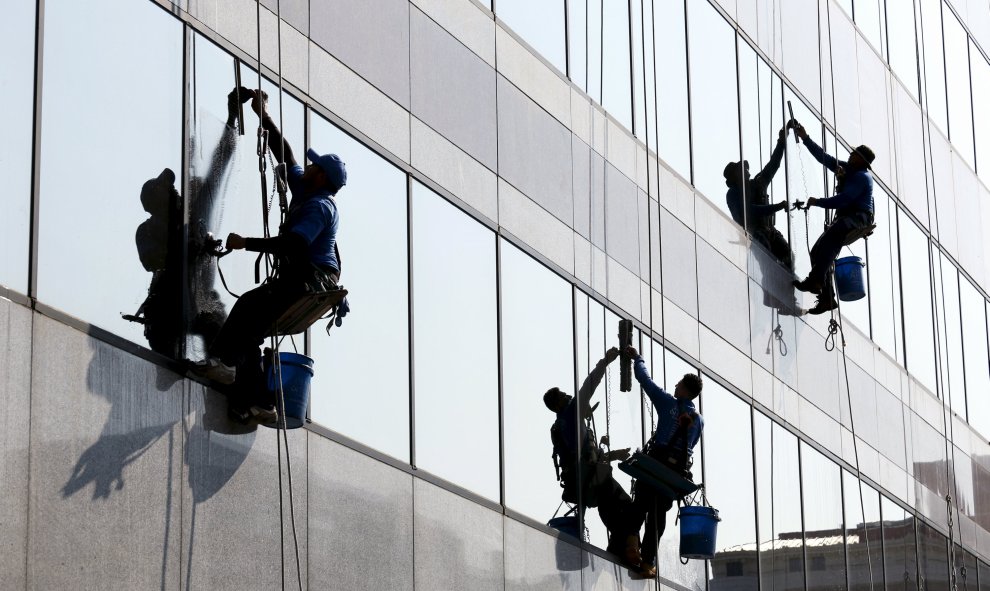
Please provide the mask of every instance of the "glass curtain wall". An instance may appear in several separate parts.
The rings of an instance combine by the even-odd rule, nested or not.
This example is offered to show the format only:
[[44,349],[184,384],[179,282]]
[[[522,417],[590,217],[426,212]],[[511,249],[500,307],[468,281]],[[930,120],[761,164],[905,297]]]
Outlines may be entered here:
[[[38,298],[47,304],[141,345],[146,343],[144,326],[124,319],[123,314],[138,315],[156,272],[182,264],[176,255],[182,232],[175,233],[175,213],[181,210],[178,194],[182,157],[182,24],[152,3],[105,0],[82,3],[71,0],[54,0],[45,4],[45,57],[39,217]],[[163,306],[162,315],[170,315],[172,330],[180,323],[178,306]],[[174,333],[164,340],[171,344],[162,352],[174,354]],[[169,282],[170,289],[181,290],[181,269],[178,278]],[[100,72],[115,72],[114,76],[97,75],[93,68],[98,63]],[[225,93],[217,99],[225,105]]]
[[807,577],[810,586],[814,582],[815,589],[839,591],[845,591],[847,585],[846,572],[846,554],[844,534],[844,517],[842,472],[836,464],[806,443],[801,442],[801,465]]
[[894,502],[883,495],[881,502],[881,507],[883,523],[882,528],[885,582],[887,591],[909,591],[918,589],[918,556],[916,547],[915,518]]
[[754,414],[754,439],[756,463],[757,507],[759,514],[758,532],[761,587],[779,590],[801,590],[805,588],[804,542],[800,466],[797,437],[759,412]]
[[0,285],[27,294],[29,257],[33,128],[35,72],[33,56],[35,52],[35,2],[13,2],[4,7],[4,17],[0,22],[0,112],[18,115],[5,118],[4,141],[0,142],[0,178],[4,178],[5,188],[0,193],[0,235]]
[[843,480],[848,582],[850,591],[867,591],[873,589],[883,589],[884,579],[881,528],[880,495],[875,489],[857,479],[854,474],[843,470]]

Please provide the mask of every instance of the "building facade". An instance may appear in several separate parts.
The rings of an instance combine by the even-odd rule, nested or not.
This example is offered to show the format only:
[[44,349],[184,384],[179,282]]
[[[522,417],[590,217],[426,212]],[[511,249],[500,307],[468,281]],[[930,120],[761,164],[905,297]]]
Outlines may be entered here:
[[[970,0],[373,0],[15,0],[0,8],[0,103],[7,122],[0,147],[0,310],[0,420],[0,575],[4,588],[317,589],[990,589],[990,350],[987,333],[990,243],[990,5]],[[706,428],[693,469],[722,518],[714,561],[680,563],[673,511],[660,547],[658,580],[637,580],[605,551],[607,535],[596,512],[587,512],[581,541],[545,525],[561,509],[543,393],[554,385],[572,394],[617,338],[619,318],[634,320],[636,342],[657,382],[672,387],[684,373],[701,373]],[[277,233],[279,214],[272,159],[258,156],[257,117],[249,110],[228,126],[227,94],[239,86],[266,90],[271,113],[300,160],[306,146],[343,157],[349,182],[340,194],[342,275],[353,309],[340,325],[279,343],[316,359],[309,423],[287,434],[229,423],[222,394],[185,374],[182,359],[199,360],[237,295],[255,286],[255,258],[240,252],[219,260],[211,254],[213,237]],[[845,251],[866,261],[867,298],[841,304],[835,334],[827,316],[795,315],[814,300],[790,289],[791,274],[728,215],[722,169],[745,158],[755,172],[767,161],[790,109],[817,143],[841,158],[859,143],[873,148],[877,230]],[[597,433],[614,449],[643,447],[657,418],[642,392],[620,392],[617,362],[594,394]],[[831,195],[836,180],[788,135],[784,162],[770,187],[773,202]],[[778,212],[774,225],[791,244],[795,274],[803,278],[825,212]]]

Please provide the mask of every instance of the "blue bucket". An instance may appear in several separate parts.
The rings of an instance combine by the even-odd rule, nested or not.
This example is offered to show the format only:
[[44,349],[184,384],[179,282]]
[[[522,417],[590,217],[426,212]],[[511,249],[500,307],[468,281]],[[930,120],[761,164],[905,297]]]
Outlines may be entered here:
[[849,256],[835,260],[835,270],[836,290],[839,299],[843,301],[855,301],[863,298],[866,294],[863,272],[865,264],[861,258],[857,256]]
[[678,517],[680,521],[680,554],[682,558],[691,559],[714,559],[718,518],[718,511],[712,507],[700,506],[685,506],[680,508]]
[[550,520],[547,525],[552,528],[557,530],[564,534],[572,537],[578,540],[582,538],[581,533],[580,520],[578,516],[573,514],[560,517],[556,517]]
[[[313,366],[314,360],[305,355],[289,352],[279,352],[280,368],[285,411],[285,429],[292,429],[299,428],[304,424],[309,402],[311,387],[311,380],[314,374]],[[273,365],[269,362],[266,356],[266,373],[269,390],[277,395],[278,391],[278,385]]]

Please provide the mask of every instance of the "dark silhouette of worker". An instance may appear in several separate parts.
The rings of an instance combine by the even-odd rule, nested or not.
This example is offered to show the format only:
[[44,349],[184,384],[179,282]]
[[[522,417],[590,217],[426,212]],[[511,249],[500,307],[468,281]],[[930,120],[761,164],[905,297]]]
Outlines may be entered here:
[[558,416],[551,429],[555,461],[559,469],[558,476],[563,488],[562,499],[567,502],[580,505],[581,509],[597,506],[600,517],[609,533],[608,551],[618,556],[623,563],[637,569],[640,563],[638,529],[630,497],[612,475],[611,462],[628,458],[630,449],[604,451],[596,441],[596,435],[588,422],[592,417],[593,410],[590,400],[604,376],[608,364],[620,356],[618,348],[611,348],[585,379],[576,399],[555,387],[544,393],[544,404]]
[[791,250],[786,238],[776,229],[774,219],[776,212],[789,209],[787,200],[774,203],[769,202],[768,188],[781,163],[786,145],[786,127],[779,131],[777,143],[765,167],[755,177],[750,177],[748,160],[726,164],[723,172],[728,188],[726,195],[726,201],[733,219],[747,230],[753,240],[761,244],[788,270],[794,270]]
[[[692,476],[690,470],[693,463],[693,449],[699,441],[704,425],[703,419],[697,411],[693,401],[700,395],[703,386],[701,378],[696,374],[685,374],[675,387],[673,395],[662,389],[651,379],[643,359],[632,346],[625,350],[634,360],[634,375],[657,410],[657,427],[644,450],[646,454],[690,480]],[[636,530],[645,522],[646,526],[641,547],[641,574],[648,577],[656,576],[656,563],[657,546],[666,526],[666,515],[675,500],[638,480],[634,489],[634,507],[637,516]]]
[[287,183],[292,195],[286,219],[277,236],[270,238],[246,238],[234,233],[227,235],[226,248],[233,250],[243,249],[273,255],[279,260],[277,277],[243,294],[237,301],[209,350],[210,358],[193,368],[196,373],[223,383],[234,383],[237,396],[231,400],[229,411],[234,418],[269,423],[276,420],[274,395],[265,385],[260,346],[272,325],[290,306],[306,293],[335,289],[340,275],[340,264],[336,246],[339,216],[334,197],[347,182],[344,162],[335,154],[321,155],[310,148],[306,155],[312,163],[304,169],[297,162],[291,149],[283,139],[282,134],[266,111],[266,96],[259,90],[251,91],[252,108],[261,118],[262,124],[268,133],[272,154],[279,163],[285,163],[278,173]]
[[794,121],[793,127],[813,157],[836,175],[836,194],[829,198],[808,198],[805,208],[813,206],[836,210],[835,217],[815,243],[810,252],[811,270],[804,280],[793,282],[797,289],[818,295],[817,304],[807,312],[811,314],[822,314],[838,307],[829,271],[841,248],[869,235],[875,227],[874,222],[873,178],[869,168],[876,157],[873,150],[863,144],[851,151],[847,161],[840,161],[828,154],[809,137],[803,126]]

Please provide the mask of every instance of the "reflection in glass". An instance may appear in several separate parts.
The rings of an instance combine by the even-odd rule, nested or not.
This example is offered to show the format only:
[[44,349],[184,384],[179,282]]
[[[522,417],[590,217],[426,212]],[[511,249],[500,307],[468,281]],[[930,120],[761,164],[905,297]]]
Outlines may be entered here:
[[499,446],[495,242],[493,233],[418,182],[413,187],[412,201],[415,392],[415,465],[493,500],[499,500]]
[[946,100],[946,75],[944,62],[942,20],[942,0],[919,0],[922,24],[921,28],[922,36],[921,40],[924,53],[924,79],[923,92],[929,117],[942,131],[949,132]]
[[919,570],[919,582],[922,589],[933,591],[949,591],[950,587],[949,580],[949,567],[947,538],[924,522],[918,521],[918,540],[919,554],[918,558]]
[[914,376],[932,392],[936,391],[934,347],[934,334],[932,324],[932,305],[929,242],[927,236],[910,220],[898,210],[901,253],[902,290],[904,301],[906,355],[906,367]]
[[971,40],[970,45],[971,67],[972,71],[973,111],[977,172],[984,184],[990,184],[990,65]]
[[846,590],[846,570],[843,532],[844,522],[841,472],[838,466],[819,452],[802,442],[801,447],[801,467],[803,496],[805,540],[807,556],[808,581],[814,581],[815,589],[832,590]]
[[727,207],[720,197],[724,192],[724,179],[721,174],[726,162],[739,161],[738,116],[735,57],[736,41],[733,29],[708,2],[694,2],[689,5],[690,49],[691,75],[690,79],[692,136],[693,140],[693,183],[702,193],[728,213]]
[[392,456],[409,461],[408,261],[407,256],[407,183],[405,174],[322,118],[312,115],[310,143],[318,153],[337,153],[348,167],[348,184],[340,205],[341,223],[336,237],[342,263],[340,282],[349,292],[350,313],[339,327],[326,331],[323,323],[317,323],[310,331],[311,355],[322,368],[313,377],[311,411],[312,420]]
[[[549,388],[556,387],[568,394],[574,395],[573,321],[570,284],[503,239],[500,254],[504,436],[505,506],[545,523],[560,503],[562,490],[554,477],[554,467],[547,459],[550,444],[549,427],[555,419],[545,406],[542,397]],[[539,339],[532,338],[535,332],[541,335]]]
[[[39,300],[137,343],[145,343],[142,327],[121,318],[121,314],[135,312],[147,295],[149,275],[135,251],[135,229],[148,218],[139,196],[146,181],[160,177],[165,169],[181,171],[182,85],[182,24],[151,3],[104,0],[83,3],[72,0],[54,0],[45,4],[45,60],[41,165],[38,291]],[[114,76],[95,75],[93,64],[99,64],[100,72],[116,72]],[[216,98],[223,106],[229,88]]]
[[940,357],[943,380],[953,412],[966,417],[966,401],[964,377],[962,333],[962,319],[960,315],[959,280],[957,269],[945,255],[940,252],[935,260],[940,264],[936,268],[936,307],[937,314],[942,318],[939,324],[939,339],[944,351]]
[[880,499],[879,493],[873,488],[857,479],[852,473],[843,471],[844,507],[849,591],[866,591],[877,588],[882,589],[884,580],[882,554]]
[[855,22],[876,50],[882,55],[886,55],[886,43],[887,27],[885,21],[885,0],[856,0],[854,4],[854,10]]
[[654,48],[655,46],[659,137],[659,157],[684,178],[691,179],[691,155],[687,86],[682,82],[688,79],[687,66],[687,50],[684,3],[679,1],[671,2],[652,0],[654,18],[652,26]]
[[804,570],[804,547],[802,527],[800,474],[797,439],[785,429],[759,413],[755,413],[754,432],[759,520],[758,532],[762,587],[780,590],[803,590],[805,585]]
[[970,90],[969,47],[968,36],[962,25],[951,11],[943,10],[943,23],[945,50],[945,82],[948,89],[948,110],[949,138],[955,150],[972,168],[974,164],[974,147],[972,109]]
[[4,6],[4,15],[0,23],[0,112],[18,115],[5,117],[4,138],[0,143],[0,178],[4,179],[4,188],[0,195],[0,253],[0,284],[27,295],[31,195],[32,123],[34,88],[34,63],[33,59],[35,44],[35,2],[12,2]]
[[711,589],[754,589],[758,587],[757,548],[753,469],[751,417],[750,406],[713,380],[706,379],[703,393],[706,423],[714,428],[707,429],[704,435],[705,454],[707,459],[705,477],[706,493],[714,506],[719,509],[721,520],[719,524],[715,559],[711,563]]
[[915,519],[898,505],[884,496],[881,502],[883,525],[883,546],[886,587],[887,591],[907,591],[917,589],[917,554],[915,544]]
[[901,314],[900,309],[899,260],[899,251],[896,241],[892,238],[897,236],[897,219],[896,210],[890,197],[884,191],[876,191],[874,197],[876,229],[867,242],[870,285],[868,291],[871,313],[871,331],[872,340],[893,358],[903,362],[903,353],[900,340]]
[[601,103],[608,113],[628,129],[633,129],[632,114],[632,92],[630,54],[630,29],[628,4],[624,2],[603,2],[603,20],[601,28],[602,40],[601,70],[602,84]]
[[565,9],[563,1],[547,2],[529,2],[525,0],[499,0],[496,6],[497,16],[541,55],[562,72],[566,71],[565,20]]

